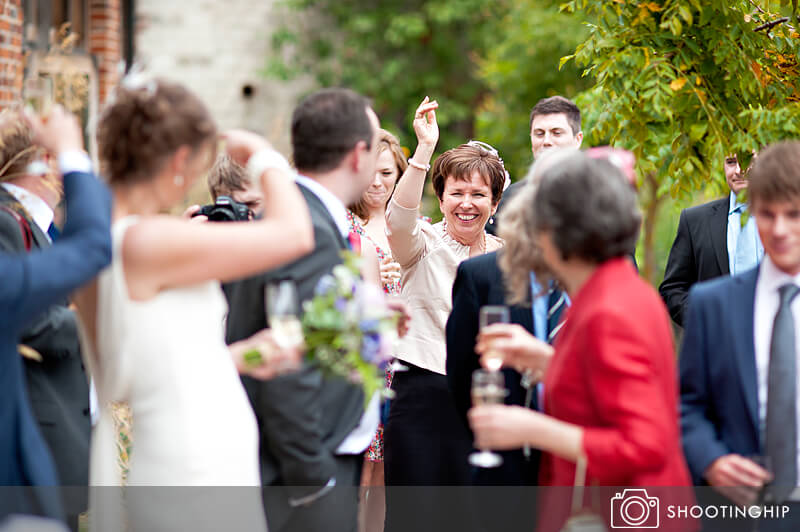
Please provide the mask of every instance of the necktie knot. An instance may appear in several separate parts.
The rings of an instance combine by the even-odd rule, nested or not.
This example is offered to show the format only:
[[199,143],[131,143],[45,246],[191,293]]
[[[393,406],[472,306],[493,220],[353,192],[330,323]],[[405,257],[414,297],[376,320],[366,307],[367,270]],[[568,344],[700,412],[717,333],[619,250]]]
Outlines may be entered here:
[[788,306],[792,301],[800,292],[800,287],[794,284],[790,283],[784,285],[779,288],[779,292],[781,304],[781,306]]

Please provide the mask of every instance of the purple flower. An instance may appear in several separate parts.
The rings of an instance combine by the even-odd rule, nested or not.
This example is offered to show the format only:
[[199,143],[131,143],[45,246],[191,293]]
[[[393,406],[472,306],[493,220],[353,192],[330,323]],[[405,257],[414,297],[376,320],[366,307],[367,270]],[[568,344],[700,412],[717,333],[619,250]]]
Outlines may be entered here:
[[370,363],[375,364],[379,363],[381,343],[381,339],[380,335],[376,333],[366,334],[362,337],[361,355],[362,359]]
[[330,275],[325,275],[320,279],[315,288],[315,296],[323,296],[328,294],[332,292],[336,289],[336,282],[334,278]]
[[335,309],[340,312],[344,312],[346,310],[347,302],[345,298],[340,297],[335,300],[334,305]]
[[359,327],[362,332],[367,333],[373,333],[379,329],[380,324],[378,320],[374,319],[364,319],[359,322]]

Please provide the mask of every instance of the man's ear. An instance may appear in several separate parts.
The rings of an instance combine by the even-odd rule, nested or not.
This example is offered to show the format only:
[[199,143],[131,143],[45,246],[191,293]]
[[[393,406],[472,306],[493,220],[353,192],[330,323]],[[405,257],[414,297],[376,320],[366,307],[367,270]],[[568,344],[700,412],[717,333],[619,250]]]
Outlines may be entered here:
[[576,148],[580,148],[583,138],[583,133],[581,130],[576,136],[575,134],[576,144]]
[[352,170],[357,173],[360,173],[368,162],[369,158],[369,150],[365,141],[358,141],[352,151]]

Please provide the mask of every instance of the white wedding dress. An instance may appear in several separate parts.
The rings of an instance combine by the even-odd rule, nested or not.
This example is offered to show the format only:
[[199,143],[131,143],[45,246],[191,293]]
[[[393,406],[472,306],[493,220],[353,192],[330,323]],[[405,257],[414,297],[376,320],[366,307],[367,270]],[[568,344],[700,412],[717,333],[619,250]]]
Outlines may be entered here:
[[[265,531],[266,523],[261,500],[257,424],[244,389],[223,338],[223,321],[227,306],[217,281],[163,291],[150,300],[140,302],[129,299],[121,255],[124,233],[137,219],[129,216],[112,225],[113,263],[98,277],[97,352],[90,351],[87,357],[98,395],[100,414],[92,439],[90,481],[93,486],[90,507],[91,532],[119,530],[177,531],[216,530]],[[132,447],[126,488],[95,488],[95,486],[121,486],[121,480],[111,408],[111,402],[127,402],[132,412]],[[220,488],[224,486],[246,486],[250,488]]]

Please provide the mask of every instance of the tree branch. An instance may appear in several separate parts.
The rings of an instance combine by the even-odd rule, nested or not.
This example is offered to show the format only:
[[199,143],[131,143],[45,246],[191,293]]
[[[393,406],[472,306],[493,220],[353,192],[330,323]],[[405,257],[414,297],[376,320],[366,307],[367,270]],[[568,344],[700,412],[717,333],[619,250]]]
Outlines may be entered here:
[[791,19],[788,17],[781,17],[781,18],[771,21],[754,28],[754,31],[757,32],[763,30],[770,30],[774,27],[782,23],[787,22]]

